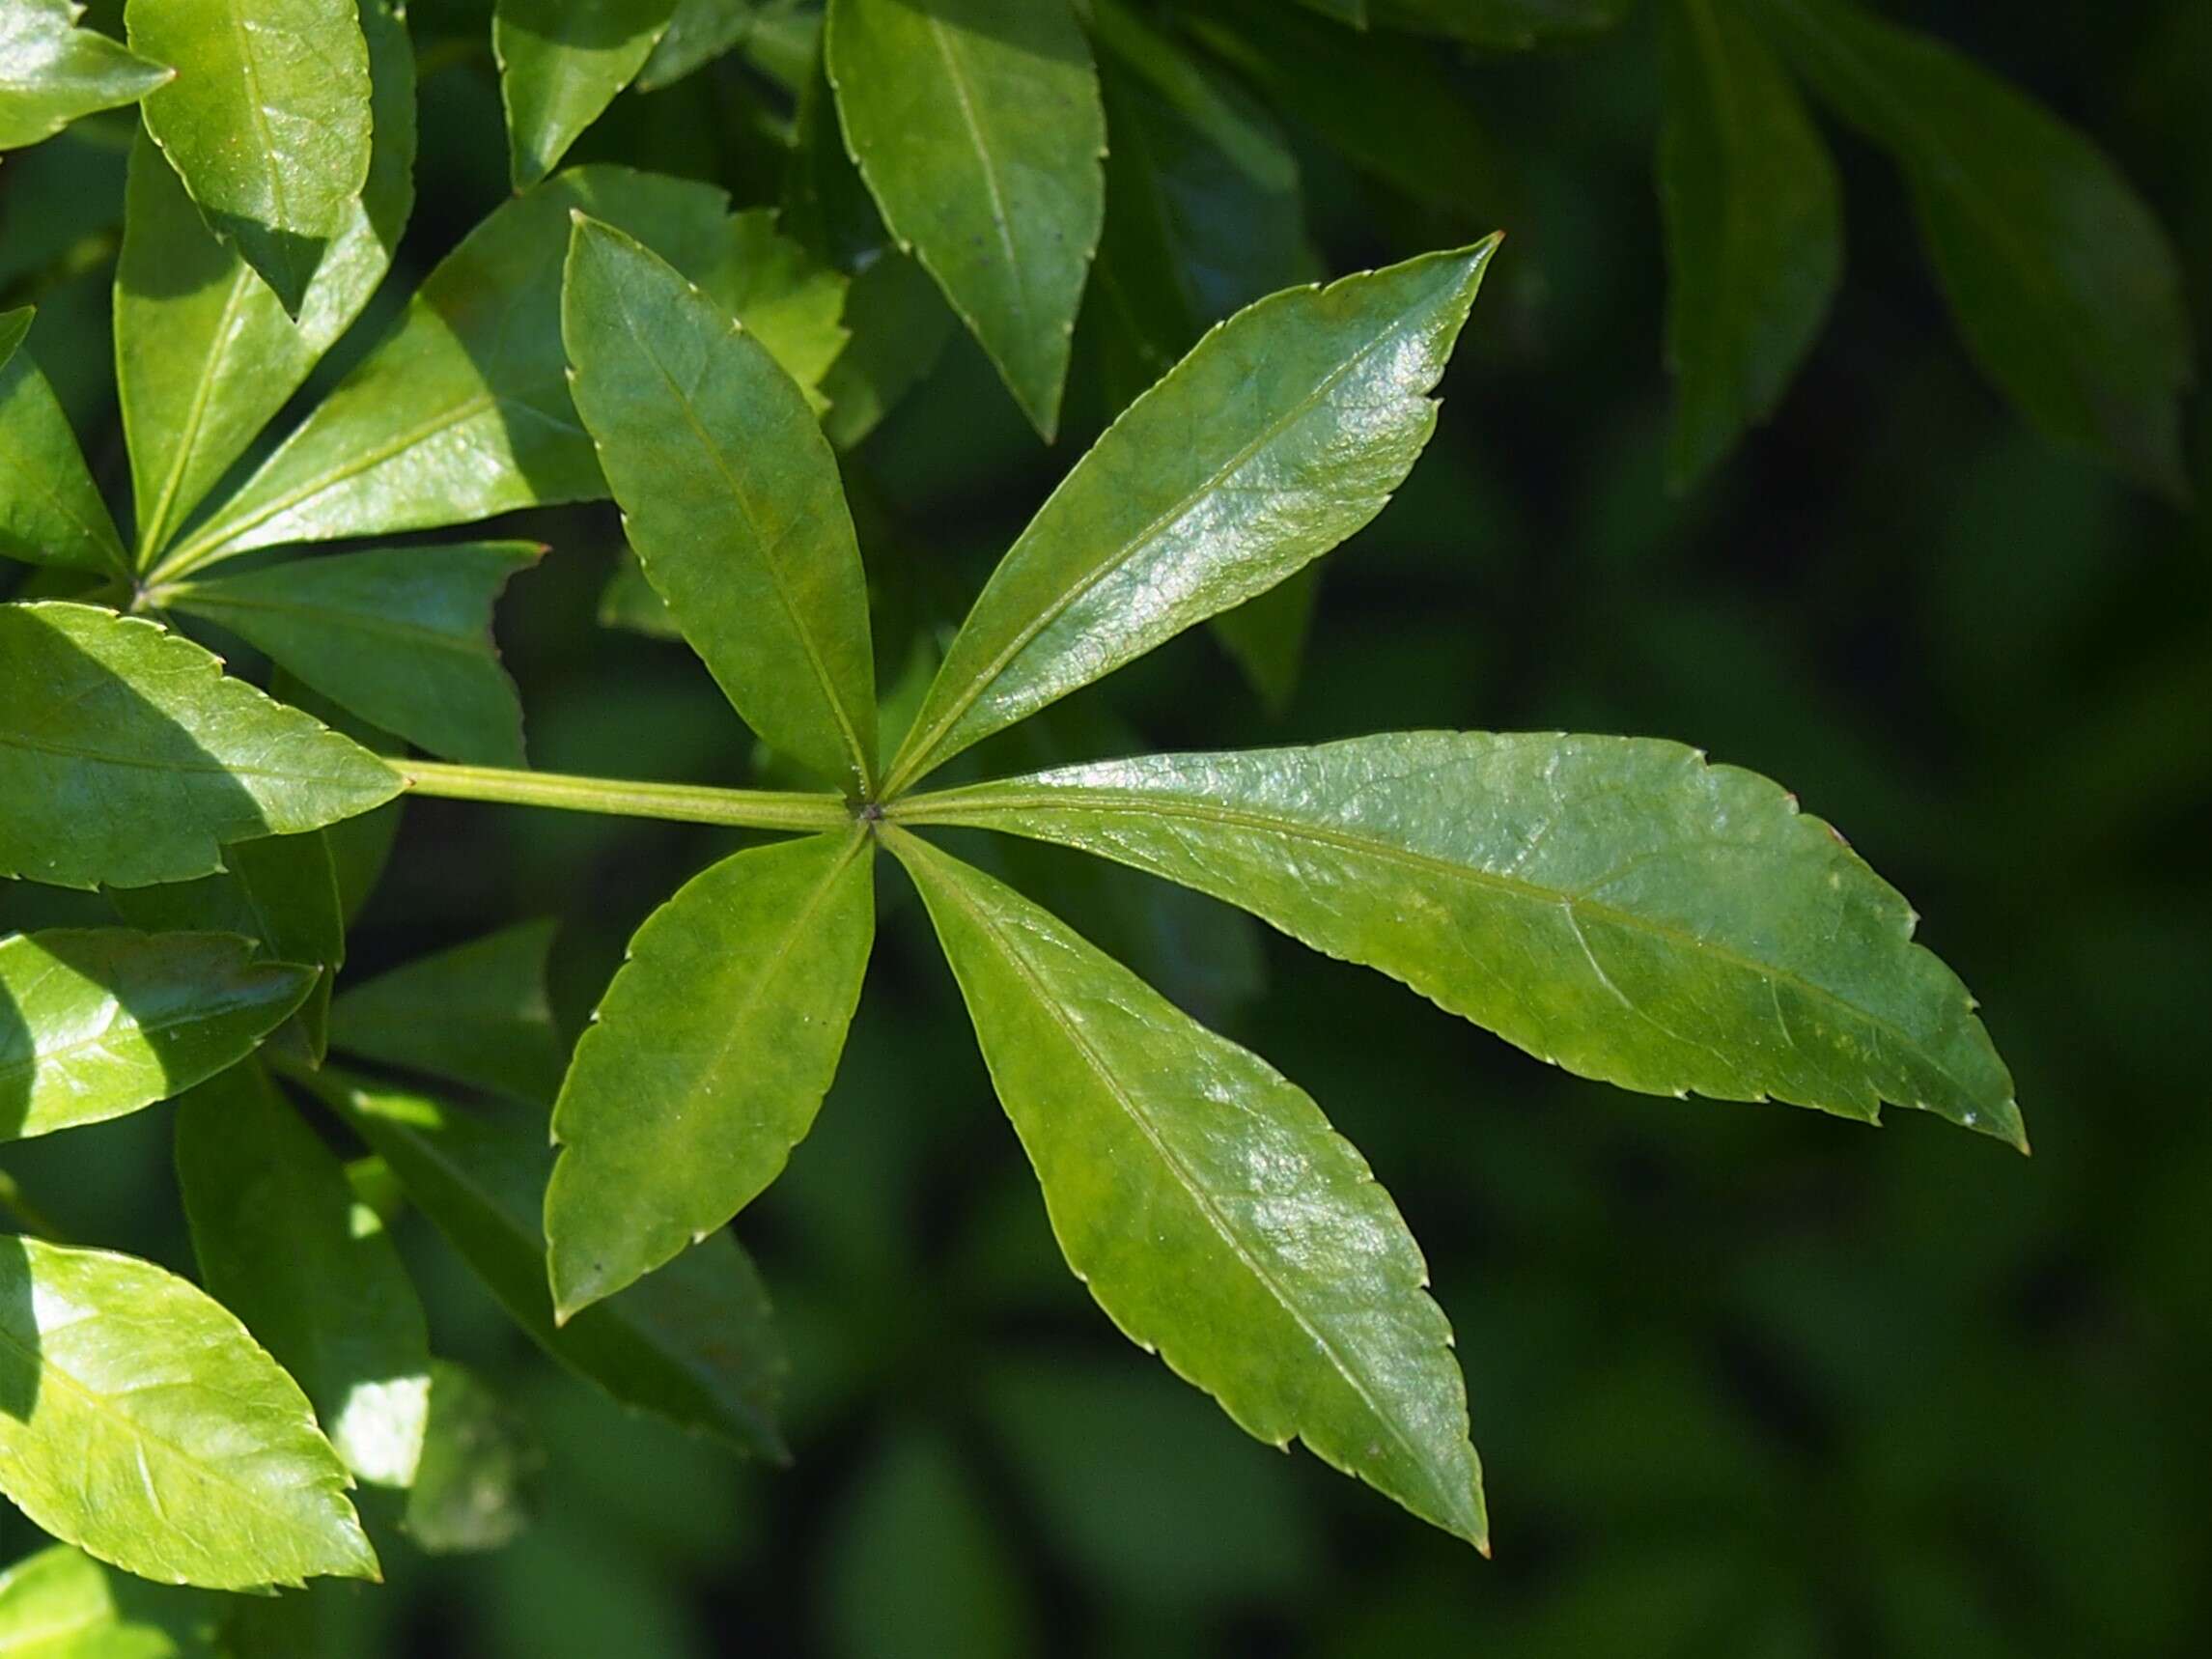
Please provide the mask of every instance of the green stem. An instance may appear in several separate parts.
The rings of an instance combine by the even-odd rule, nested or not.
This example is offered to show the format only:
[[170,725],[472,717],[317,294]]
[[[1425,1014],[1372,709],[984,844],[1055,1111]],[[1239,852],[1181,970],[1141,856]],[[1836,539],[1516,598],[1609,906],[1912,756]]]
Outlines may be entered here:
[[0,1169],[0,1204],[14,1216],[24,1232],[49,1243],[66,1243],[67,1235],[24,1194],[20,1185],[13,1175]]
[[842,797],[832,794],[741,790],[692,785],[614,780],[555,773],[406,759],[391,762],[410,792],[420,795],[682,822],[797,831],[843,830],[854,822],[854,810]]

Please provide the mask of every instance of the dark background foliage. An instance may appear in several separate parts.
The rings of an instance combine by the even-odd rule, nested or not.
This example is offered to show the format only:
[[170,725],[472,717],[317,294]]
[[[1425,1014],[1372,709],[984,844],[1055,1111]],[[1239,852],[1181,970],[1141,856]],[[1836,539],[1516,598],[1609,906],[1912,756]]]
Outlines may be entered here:
[[[1570,728],[1671,735],[1786,780],[1925,912],[1922,937],[1969,979],[2018,1076],[2033,1160],[1904,1112],[1880,1135],[1804,1111],[1626,1096],[1549,1070],[1381,979],[1249,930],[1221,911],[1038,855],[1013,872],[1308,1087],[1374,1164],[1423,1240],[1468,1371],[1498,1549],[1490,1564],[1313,1462],[1252,1443],[1113,1332],[1064,1269],[910,895],[892,880],[873,983],[821,1126],[744,1224],[793,1342],[793,1470],[751,1469],[618,1411],[541,1361],[419,1225],[403,1227],[440,1345],[508,1387],[546,1445],[534,1527],[499,1555],[435,1561],[394,1547],[388,1590],[323,1586],[329,1653],[600,1656],[1283,1653],[2170,1655],[2212,1647],[2212,1540],[2204,1521],[2212,1389],[2212,530],[2032,436],[1974,371],[1946,320],[1894,175],[1860,145],[1840,145],[1852,237],[1838,313],[1776,421],[1693,494],[1666,491],[1662,240],[1651,174],[1657,51],[1648,14],[1585,48],[1451,66],[1497,149],[1507,243],[1449,379],[1438,438],[1396,504],[1327,565],[1303,674],[1286,709],[1270,714],[1203,632],[1086,694],[1057,726],[1070,749],[1113,747],[1116,719],[1152,746],[1232,746],[1412,727]],[[413,804],[348,970],[359,977],[525,916],[559,916],[554,1001],[573,1031],[649,908],[730,843],[713,832],[428,801]],[[2013,5],[1949,0],[1914,15],[2099,137],[2175,231],[2200,336],[2212,332],[2212,11],[2197,0]],[[742,782],[752,745],[687,653],[595,625],[619,532],[598,509],[526,519],[554,554],[516,582],[499,620],[540,767]],[[1060,445],[1043,450],[965,337],[849,467],[882,617],[952,618],[1103,412],[1079,388]],[[124,476],[103,327],[129,114],[88,122],[0,169],[0,303],[41,303],[39,352],[106,481]],[[386,303],[506,192],[505,155],[479,11],[421,0],[423,198]],[[69,1229],[189,1269],[161,1111],[9,1150],[8,1164]],[[729,64],[662,94],[628,96],[578,149],[773,194],[726,112],[748,94]],[[1306,208],[1329,269],[1370,266],[1488,228],[1403,201],[1305,143]],[[49,890],[0,891],[0,927],[105,916]],[[2197,495],[2212,494],[2212,443],[2192,443]],[[11,1513],[0,1558],[37,1542]]]

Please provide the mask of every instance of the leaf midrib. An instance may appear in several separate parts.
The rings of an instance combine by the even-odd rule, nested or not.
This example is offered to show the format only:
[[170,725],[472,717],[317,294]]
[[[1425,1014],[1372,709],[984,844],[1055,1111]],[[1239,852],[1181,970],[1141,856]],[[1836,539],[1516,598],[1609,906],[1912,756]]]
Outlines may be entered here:
[[[1144,552],[1168,525],[1178,520],[1313,408],[1338,383],[1397,333],[1405,320],[1400,316],[1344,360],[1307,393],[1273,420],[1208,477],[1160,512],[1138,531],[1122,542],[1111,557],[1082,571],[1077,582],[1031,619],[977,676],[918,742],[902,745],[913,758],[893,771],[894,784],[913,781],[937,764],[936,751],[1013,662],[1045,631],[1095,588]],[[1061,492],[1083,474],[1080,463],[1040,509],[1031,527],[1050,515]],[[1137,400],[1114,425],[1118,426],[1168,382],[1162,380]],[[988,583],[977,606],[991,591]]]
[[[1332,828],[1184,799],[1150,797],[1141,792],[1074,792],[1008,796],[930,814],[933,822],[961,822],[1035,809],[1053,814],[1074,808],[1210,823],[1307,841],[1427,874],[1495,888],[1529,903],[1582,913],[1710,958],[1757,977],[1779,979],[1898,1038],[1933,1071],[1978,1108],[1988,1104],[1934,1056],[1922,1038],[1835,991],[1785,968],[1768,965],[1730,947],[1581,893],[1545,887],[1526,880]],[[1233,901],[1250,909],[1248,898]],[[1910,937],[1898,942],[1914,949]]]
[[[1319,1330],[1263,1264],[1252,1256],[1193,1174],[1172,1151],[1076,1023],[1072,1022],[1044,980],[981,907],[973,902],[954,879],[939,879],[938,887],[959,903],[1033,993],[1038,1001],[1184,1190],[1200,1216],[1350,1387],[1374,1419],[1383,1424],[1416,1470],[1430,1467],[1394,1415],[1382,1409],[1362,1380],[1339,1352],[1332,1338]],[[1294,1426],[1302,1440],[1306,1431]]]

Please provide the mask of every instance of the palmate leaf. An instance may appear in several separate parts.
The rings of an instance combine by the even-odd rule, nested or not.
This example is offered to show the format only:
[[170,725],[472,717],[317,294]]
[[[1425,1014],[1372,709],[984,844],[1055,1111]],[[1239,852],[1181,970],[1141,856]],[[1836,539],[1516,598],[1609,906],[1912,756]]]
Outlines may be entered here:
[[1007,553],[967,616],[885,781],[889,796],[971,745],[1141,655],[1180,632],[1273,587],[1372,520],[1410,469],[1435,426],[1434,387],[1470,308],[1497,239],[1479,245],[1264,298],[1208,334],[1171,373],[1127,409],[1067,476]]
[[114,522],[87,466],[73,432],[39,365],[22,343],[33,318],[29,307],[6,314],[11,348],[0,355],[0,555],[35,564],[59,565],[104,575],[123,575],[129,569]]
[[1912,939],[1914,913],[1830,828],[1770,781],[1667,742],[1552,734],[1410,733],[1300,748],[1109,761],[927,797],[893,808],[904,821],[978,826],[1064,843],[1153,872],[1243,907],[1327,954],[1375,967],[1541,1057],[1633,1090],[1784,1101],[1873,1122],[1884,1101],[1916,1107],[2026,1148],[2011,1081],[1955,975]]
[[239,1061],[296,1009],[318,977],[312,968],[256,959],[252,942],[233,934],[89,929],[49,931],[0,938],[0,1139],[21,1139],[115,1117],[180,1094]]
[[1680,385],[1668,466],[1677,488],[1691,483],[1731,449],[1745,428],[1770,416],[1825,321],[1840,278],[1843,243],[1839,189],[1832,158],[1790,79],[1733,0],[1680,0],[1665,9],[1666,118],[1659,145],[1659,180],[1669,238],[1668,352]]
[[346,922],[329,830],[240,841],[224,849],[226,872],[193,881],[108,890],[110,900],[126,922],[144,929],[226,932],[260,942],[273,959],[320,970],[292,1026],[279,1028],[276,1037],[318,1060],[325,1050],[333,982],[346,955]]
[[580,1042],[552,1117],[559,1156],[544,1201],[550,1281],[563,1317],[628,1285],[729,1220],[770,1185],[810,1127],[837,1067],[874,936],[872,836],[857,829],[851,834],[813,836],[741,852],[694,878],[642,925]]
[[11,0],[0,15],[0,152],[34,144],[51,136],[81,115],[133,101],[168,82],[175,70],[137,56],[102,33],[75,26],[84,8],[73,0]]
[[409,1486],[423,1449],[430,1388],[428,1338],[423,1312],[400,1257],[375,1212],[355,1198],[340,1162],[279,1094],[257,1062],[235,1067],[193,1091],[180,1106],[175,1135],[178,1175],[204,1285],[239,1318],[304,1389],[334,1449],[356,1477],[371,1485]]
[[848,148],[894,237],[930,271],[982,346],[1031,422],[1049,442],[1055,434],[1075,319],[1103,223],[1105,124],[1090,48],[1066,0],[830,0],[825,26],[825,57]]
[[10,1659],[217,1659],[218,1603],[204,1592],[154,1585],[109,1569],[80,1551],[56,1544],[13,1564],[0,1579],[0,1654]]
[[141,135],[131,156],[114,299],[118,389],[129,449],[141,566],[159,550],[360,313],[384,276],[412,207],[416,132],[414,62],[405,24],[379,0],[360,0],[358,14],[369,52],[374,130],[370,169],[359,198],[350,201],[294,320],[236,250],[210,233],[182,185],[149,139]]
[[600,497],[605,485],[568,393],[559,329],[561,271],[572,211],[578,209],[636,236],[711,288],[731,285],[732,239],[723,193],[710,186],[605,165],[572,169],[500,206],[429,274],[394,328],[207,522],[178,543],[168,576],[250,548],[466,523],[523,507]]
[[1332,1132],[1313,1101],[1256,1056],[1199,1026],[1142,981],[1011,889],[899,830],[886,839],[917,884],[959,981],[997,1092],[1037,1170],[1056,1236],[1073,1269],[1124,1332],[1211,1394],[1252,1435],[1284,1446],[1295,1435],[1330,1465],[1363,1479],[1431,1523],[1487,1549],[1479,1466],[1469,1438],[1466,1400],[1445,1317],[1425,1292],[1426,1267],[1400,1216],[1358,1152]]
[[2110,160],[2086,138],[1993,74],[1929,37],[1898,27],[1840,0],[1764,0],[1762,11],[1798,69],[1841,116],[1893,155],[1907,180],[1945,291],[1970,350],[1984,372],[2044,433],[2171,495],[2186,495],[2179,397],[2193,380],[2193,347],[2178,261],[2153,213]]
[[146,98],[144,123],[214,234],[235,245],[294,317],[327,248],[342,230],[368,179],[372,145],[371,69],[355,0],[127,0],[126,18],[130,47],[145,57],[175,66],[177,76]]
[[511,576],[535,564],[546,549],[538,543],[504,542],[374,550],[300,559],[238,575],[172,584],[161,593],[166,606],[217,624],[260,649],[305,684],[383,730],[449,760],[518,767],[524,758],[519,694],[501,665],[491,633],[492,608]]
[[47,1533],[144,1578],[227,1589],[298,1584],[314,1575],[376,1578],[376,1557],[344,1492],[347,1474],[317,1427],[307,1398],[231,1313],[194,1286],[142,1260],[25,1238],[0,1238],[0,1488]]
[[222,870],[222,844],[312,830],[368,810],[398,794],[401,778],[374,754],[242,682],[227,678],[213,655],[146,620],[69,602],[0,605],[0,874],[72,887],[127,886],[189,880]]
[[863,574],[833,455],[796,383],[735,320],[647,248],[604,225],[580,218],[571,242],[562,326],[574,369],[573,391],[648,576],[690,643],[749,726],[770,745],[850,789],[866,788],[876,760],[873,668]]
[[327,1067],[299,1080],[334,1110],[385,1160],[416,1207],[435,1225],[524,1332],[554,1357],[629,1407],[656,1415],[735,1449],[780,1460],[786,1453],[772,1417],[786,1364],[770,1323],[768,1300],[755,1269],[727,1231],[715,1235],[628,1291],[557,1324],[550,1296],[540,1215],[551,1154],[540,1115],[527,1130],[514,1118],[464,1113],[426,1096],[370,1084]]
[[669,26],[676,0],[497,0],[490,38],[499,68],[515,186],[519,190],[540,182],[639,70]]
[[422,958],[347,990],[332,1004],[332,1041],[341,1049],[372,1060],[456,1081],[543,1110],[550,1109],[561,1083],[566,1058],[547,999],[545,968],[557,924],[532,920]]

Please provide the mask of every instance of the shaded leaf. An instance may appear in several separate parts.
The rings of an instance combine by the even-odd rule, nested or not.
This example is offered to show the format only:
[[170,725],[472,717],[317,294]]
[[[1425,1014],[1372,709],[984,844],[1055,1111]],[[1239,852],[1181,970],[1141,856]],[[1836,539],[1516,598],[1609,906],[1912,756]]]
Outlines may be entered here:
[[26,306],[0,313],[0,369],[4,369],[26,335],[34,317],[34,308]]
[[1841,275],[1843,237],[1839,188],[1832,159],[1788,76],[1731,0],[1680,0],[1665,10],[1666,117],[1659,144],[1660,194],[1667,224],[1669,271],[1668,354],[1679,383],[1668,467],[1676,488],[1694,481],[1733,447],[1747,427],[1770,417],[1826,319]]
[[804,0],[677,0],[670,22],[636,77],[637,88],[650,91],[668,86],[727,53],[746,45],[767,18],[785,18],[799,14]]
[[552,1290],[564,1316],[628,1285],[730,1220],[772,1182],[811,1125],[837,1068],[874,936],[872,834],[857,831],[785,841],[738,853],[695,877],[641,925],[577,1049],[552,1117],[559,1156],[544,1201]]
[[12,1659],[216,1659],[216,1603],[200,1592],[152,1585],[108,1568],[75,1549],[57,1544],[16,1562],[0,1577],[0,1654]]
[[951,335],[956,321],[925,270],[911,259],[888,249],[851,281],[842,314],[851,339],[824,374],[820,389],[830,405],[823,420],[826,434],[841,451],[857,445],[936,364]]
[[21,341],[32,321],[29,307],[7,314],[15,341],[0,359],[0,555],[35,564],[66,566],[104,575],[121,575],[129,569],[114,522],[87,467],[75,436],[42,372]]
[[1795,65],[1846,120],[1891,153],[1905,173],[1940,278],[1965,339],[1981,368],[2045,434],[2172,495],[2187,494],[2178,399],[2193,378],[2193,349],[2177,260],[2157,219],[2120,173],[2089,140],[1999,78],[1930,37],[1901,28],[1837,0],[1765,0]]
[[358,316],[383,278],[411,210],[416,138],[414,62],[405,24],[379,0],[361,0],[358,14],[368,46],[373,87],[374,140],[369,172],[360,197],[350,201],[294,320],[236,251],[210,233],[174,172],[143,133],[132,151],[114,305],[118,387],[130,454],[140,564],[148,563],[304,380],[317,362]]
[[1262,594],[1211,620],[1212,631],[1273,716],[1283,715],[1297,689],[1318,598],[1319,571],[1309,567]]
[[11,804],[0,820],[0,873],[68,886],[129,886],[186,880],[219,871],[222,843],[311,830],[369,809],[398,794],[400,778],[372,753],[222,672],[219,659],[149,621],[73,603],[46,602],[0,606],[0,796]]
[[733,215],[729,222],[730,248],[726,277],[705,283],[804,392],[818,415],[827,405],[819,388],[829,367],[847,346],[850,335],[842,321],[849,279],[834,267],[815,259],[801,244],[778,231],[774,211],[759,208]]
[[0,1487],[36,1524],[57,1538],[144,1578],[230,1589],[299,1583],[315,1575],[375,1578],[378,1561],[344,1493],[346,1473],[316,1427],[307,1399],[230,1312],[193,1286],[142,1260],[15,1237],[0,1240]]
[[252,942],[227,933],[142,933],[127,929],[56,930],[0,938],[0,1139],[20,1139],[115,1117],[179,1094],[240,1061],[297,1007],[315,981],[313,969],[257,959]]
[[331,1033],[337,1047],[364,1057],[462,1082],[544,1110],[551,1107],[567,1063],[546,993],[546,964],[558,923],[546,920],[521,923],[407,964],[340,994],[331,1007]]
[[1599,34],[1619,24],[1634,0],[1369,0],[1371,18],[1377,27],[1431,33],[1491,49],[1524,50],[1559,40]]
[[1213,0],[1207,12],[1183,19],[1192,35],[1258,89],[1271,106],[1306,125],[1358,167],[1416,200],[1472,212],[1478,222],[1499,223],[1505,165],[1485,135],[1468,98],[1436,49],[1423,42],[1379,32],[1359,35],[1286,12],[1265,0]]
[[216,623],[254,645],[312,688],[384,730],[450,760],[519,767],[524,760],[519,694],[501,665],[491,633],[493,607],[512,575],[534,564],[546,550],[539,543],[503,542],[373,550],[294,560],[239,575],[178,583],[162,591],[167,606]]
[[831,0],[825,29],[826,59],[847,145],[890,231],[936,278],[1038,431],[1050,441],[1056,430],[1072,330],[1103,220],[1105,123],[1090,49],[1065,0]]
[[282,1098],[258,1064],[236,1067],[196,1090],[179,1106],[176,1134],[176,1167],[205,1288],[239,1317],[306,1392],[335,1451],[359,1479],[374,1486],[406,1487],[412,1482],[423,1447],[430,1388],[428,1337],[423,1312],[402,1261],[375,1212],[355,1198],[339,1160]]
[[683,634],[667,605],[651,584],[635,552],[626,545],[618,557],[616,568],[602,591],[596,617],[601,625],[669,641],[682,641]]
[[678,624],[749,726],[765,741],[826,776],[865,789],[875,765],[874,691],[864,576],[834,458],[796,384],[760,344],[667,264],[628,237],[587,219],[578,221],[569,258],[562,325],[574,370],[573,393],[598,446],[632,545]]
[[1885,1100],[1927,1111],[2025,1147],[2011,1083],[1957,977],[1912,938],[1915,914],[1832,830],[1771,781],[1664,741],[1547,734],[1410,733],[1248,753],[1148,757],[1082,766],[946,794],[905,815],[1039,836],[1129,863],[1240,905],[1327,954],[1379,968],[1447,1008],[1576,1073],[1643,1092],[1778,1099],[1872,1122]]
[[1426,1295],[1427,1267],[1397,1211],[1358,1152],[1332,1132],[1313,1101],[1256,1056],[1198,1026],[1132,973],[1011,889],[902,832],[889,842],[915,881],[957,975],[998,1095],[1036,1167],[1055,1233],[1073,1269],[1124,1332],[1216,1398],[1247,1433],[1281,1446],[1296,1435],[1329,1464],[1366,1481],[1431,1523],[1487,1549],[1479,1467],[1469,1439],[1466,1398],[1444,1315]]
[[342,232],[369,176],[373,122],[369,57],[354,0],[126,0],[126,18],[132,50],[176,69],[176,76],[145,98],[145,127],[171,163],[211,232],[237,247],[292,315],[296,316],[329,243]]
[[145,930],[216,930],[259,941],[275,960],[320,970],[306,998],[295,1011],[296,1028],[285,1026],[277,1034],[316,1060],[325,1052],[333,981],[346,957],[346,922],[328,830],[238,842],[223,850],[227,871],[197,880],[110,890],[109,898],[125,920]]
[[1211,332],[1169,375],[1126,410],[1062,482],[1005,556],[964,623],[885,784],[891,794],[966,747],[1139,656],[1187,628],[1273,587],[1370,521],[1410,469],[1434,427],[1436,404],[1426,395],[1442,375],[1497,241],[1421,257],[1385,270],[1269,296]]
[[51,136],[81,115],[136,100],[170,80],[175,70],[137,56],[102,33],[75,26],[84,9],[72,0],[11,0],[0,17],[0,151],[29,146]]
[[431,1554],[475,1553],[502,1548],[528,1528],[535,1507],[534,1481],[546,1456],[523,1417],[469,1368],[442,1359],[432,1362],[429,1426],[417,1474],[406,1504],[402,1527],[417,1547]]
[[499,68],[515,186],[519,190],[540,182],[637,72],[669,26],[676,0],[496,0],[491,38]]
[[430,273],[386,339],[333,390],[220,510],[179,544],[162,575],[173,576],[246,548],[467,523],[521,507],[600,497],[605,486],[567,390],[559,329],[561,263],[574,209],[630,231],[686,271],[709,272],[730,259],[724,196],[713,187],[606,165],[571,169],[500,206]]
[[555,1325],[539,1216],[551,1155],[540,1117],[528,1129],[516,1119],[463,1114],[425,1096],[373,1086],[327,1068],[301,1081],[326,1102],[387,1162],[414,1203],[457,1251],[521,1328],[546,1350],[628,1407],[651,1413],[739,1450],[781,1460],[785,1453],[771,1416],[785,1367],[757,1272],[728,1232],[717,1233],[637,1285]]

